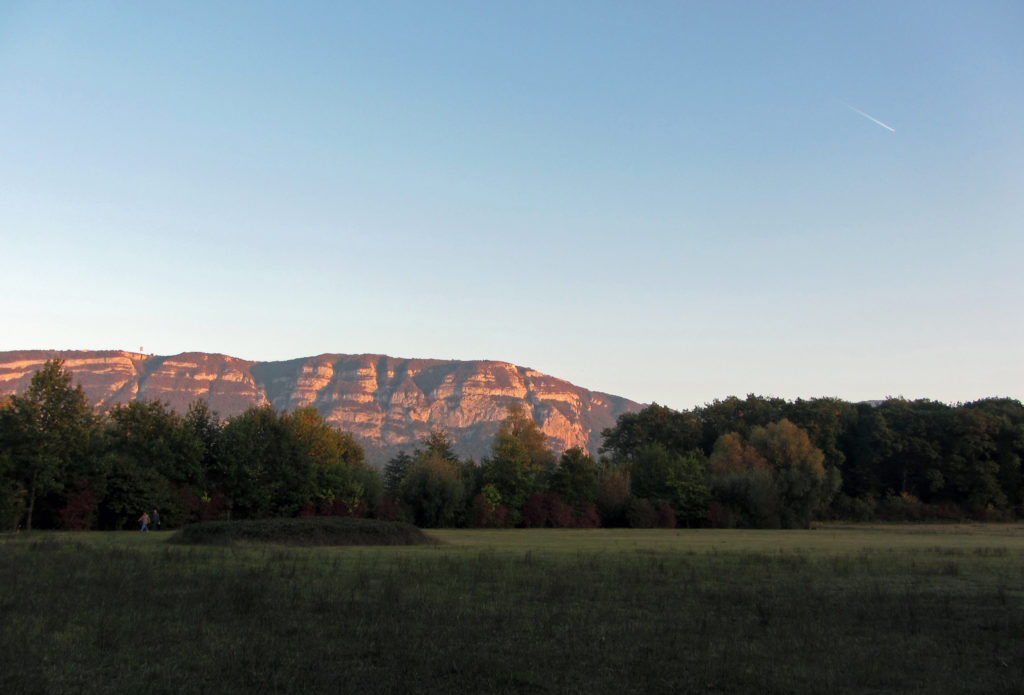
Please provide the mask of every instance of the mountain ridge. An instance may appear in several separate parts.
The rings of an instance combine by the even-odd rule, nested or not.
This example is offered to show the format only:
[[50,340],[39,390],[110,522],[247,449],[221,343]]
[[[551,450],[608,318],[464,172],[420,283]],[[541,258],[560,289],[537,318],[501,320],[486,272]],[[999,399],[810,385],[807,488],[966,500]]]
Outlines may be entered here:
[[595,454],[601,442],[600,431],[614,425],[620,414],[637,411],[644,405],[612,394],[586,389],[526,367],[495,360],[450,360],[392,357],[387,355],[327,353],[278,361],[251,361],[219,353],[185,352],[174,355],[155,355],[117,350],[25,350],[0,352],[0,397],[22,392],[45,360],[60,358],[95,408],[102,410],[137,399],[161,400],[182,414],[197,399],[205,400],[222,418],[232,417],[252,406],[269,404],[280,412],[313,405],[330,425],[352,432],[363,445],[370,461],[379,465],[400,448],[411,449],[433,429],[444,429],[455,443],[458,454],[478,458],[487,454],[493,437],[510,404],[519,403],[534,417],[556,452],[578,446]]

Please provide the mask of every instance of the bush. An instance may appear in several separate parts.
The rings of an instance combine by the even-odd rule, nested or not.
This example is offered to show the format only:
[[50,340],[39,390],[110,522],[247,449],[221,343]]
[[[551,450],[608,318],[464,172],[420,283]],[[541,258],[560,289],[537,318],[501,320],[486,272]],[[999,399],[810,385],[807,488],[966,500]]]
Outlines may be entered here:
[[658,511],[652,503],[646,499],[634,498],[629,504],[626,514],[630,528],[657,528],[659,521]]
[[204,521],[211,521],[224,518],[227,512],[228,503],[226,498],[221,492],[216,492],[212,497],[198,494],[190,485],[174,489],[175,506],[180,510],[180,518],[174,520],[173,515],[163,514],[163,524],[166,528]]
[[772,482],[770,471],[759,469],[749,469],[712,476],[712,494],[715,507],[713,512],[709,506],[709,515],[712,526],[752,528],[780,528],[782,524],[779,509],[778,496]]
[[709,525],[713,528],[726,528],[731,529],[737,527],[737,516],[734,510],[716,501],[709,503],[708,514],[708,519]]
[[507,509],[503,506],[488,500],[483,493],[479,493],[472,499],[468,521],[468,525],[479,528],[505,528],[507,517]]
[[620,527],[629,525],[627,513],[631,498],[631,490],[630,473],[628,468],[623,467],[603,470],[600,476],[596,496],[596,507],[602,527]]
[[558,493],[548,492],[539,492],[532,495],[527,501],[523,509],[523,522],[526,527],[545,527],[562,528],[576,526],[572,508],[567,505]]
[[277,518],[257,520],[201,522],[183,527],[172,537],[172,541],[185,544],[230,545],[238,543],[270,543],[290,545],[410,545],[436,543],[436,541],[416,527],[406,523],[348,517],[306,517],[302,518]]
[[453,461],[435,453],[416,461],[408,470],[399,490],[400,499],[410,511],[417,525],[423,527],[439,527],[454,526],[458,513],[465,508],[466,491],[458,461]]
[[407,511],[403,508],[398,500],[393,497],[386,496],[382,498],[378,512],[378,518],[389,521],[394,521],[407,522],[409,517]]
[[574,509],[575,523],[576,528],[598,528],[600,525],[600,518],[595,504],[586,504]]
[[659,528],[676,528],[677,524],[677,516],[671,505],[666,500],[659,500],[655,502],[655,509],[657,516],[657,524]]
[[830,508],[830,518],[861,522],[867,522],[876,520],[876,511],[878,504],[873,496],[851,497],[840,493],[833,502]]
[[1014,513],[1010,510],[1001,510],[990,507],[979,511],[972,516],[977,520],[983,522],[992,522],[1006,523],[1014,521]]
[[86,480],[82,479],[75,482],[72,490],[67,493],[65,507],[61,510],[59,519],[61,528],[68,530],[84,530],[89,528],[94,524],[96,515],[96,496]]

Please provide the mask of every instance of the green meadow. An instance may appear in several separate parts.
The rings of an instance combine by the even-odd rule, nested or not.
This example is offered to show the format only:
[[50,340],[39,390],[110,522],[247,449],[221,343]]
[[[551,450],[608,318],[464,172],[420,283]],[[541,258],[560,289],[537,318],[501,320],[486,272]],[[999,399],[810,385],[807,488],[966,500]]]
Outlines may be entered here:
[[170,532],[41,532],[0,536],[0,693],[409,693],[432,692],[557,693],[1019,693],[1024,682],[1024,524],[938,526],[825,525],[809,531],[667,530],[431,530],[440,543],[421,546],[302,547],[275,545],[194,546],[170,543]]

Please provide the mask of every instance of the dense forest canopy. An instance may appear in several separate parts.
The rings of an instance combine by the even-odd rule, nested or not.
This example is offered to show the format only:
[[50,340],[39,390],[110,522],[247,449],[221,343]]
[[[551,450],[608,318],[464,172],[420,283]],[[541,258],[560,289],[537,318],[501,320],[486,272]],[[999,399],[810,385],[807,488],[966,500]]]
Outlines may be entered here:
[[873,403],[851,403],[833,398],[789,401],[761,396],[729,397],[685,412],[655,404],[623,416],[605,432],[597,458],[579,448],[555,455],[536,423],[521,407],[511,407],[493,442],[490,453],[479,461],[458,458],[446,433],[435,430],[410,452],[400,451],[381,472],[367,464],[354,436],[331,428],[312,407],[281,413],[268,406],[254,407],[224,422],[200,400],[181,415],[162,402],[133,402],[96,414],[59,359],[45,363],[25,392],[0,402],[0,528],[134,529],[142,513],[158,510],[166,527],[204,519],[315,515],[366,516],[413,521],[421,526],[678,526],[808,527],[815,519],[886,520],[1012,519],[1024,516],[1024,406],[1017,400],[994,398],[954,406],[927,400],[890,399]]

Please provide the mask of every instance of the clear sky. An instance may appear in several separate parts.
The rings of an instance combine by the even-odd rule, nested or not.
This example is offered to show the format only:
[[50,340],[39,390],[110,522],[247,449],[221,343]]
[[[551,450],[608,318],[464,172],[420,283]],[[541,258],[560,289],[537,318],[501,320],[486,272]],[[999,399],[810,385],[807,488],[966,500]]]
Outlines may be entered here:
[[872,399],[893,395],[953,402],[1024,394],[1024,2],[1004,2],[684,2],[477,2],[58,2],[5,0],[0,15],[0,349],[139,349],[158,354],[208,350],[254,360],[286,359],[330,352],[509,361],[566,379],[583,387],[682,409],[734,394]]

